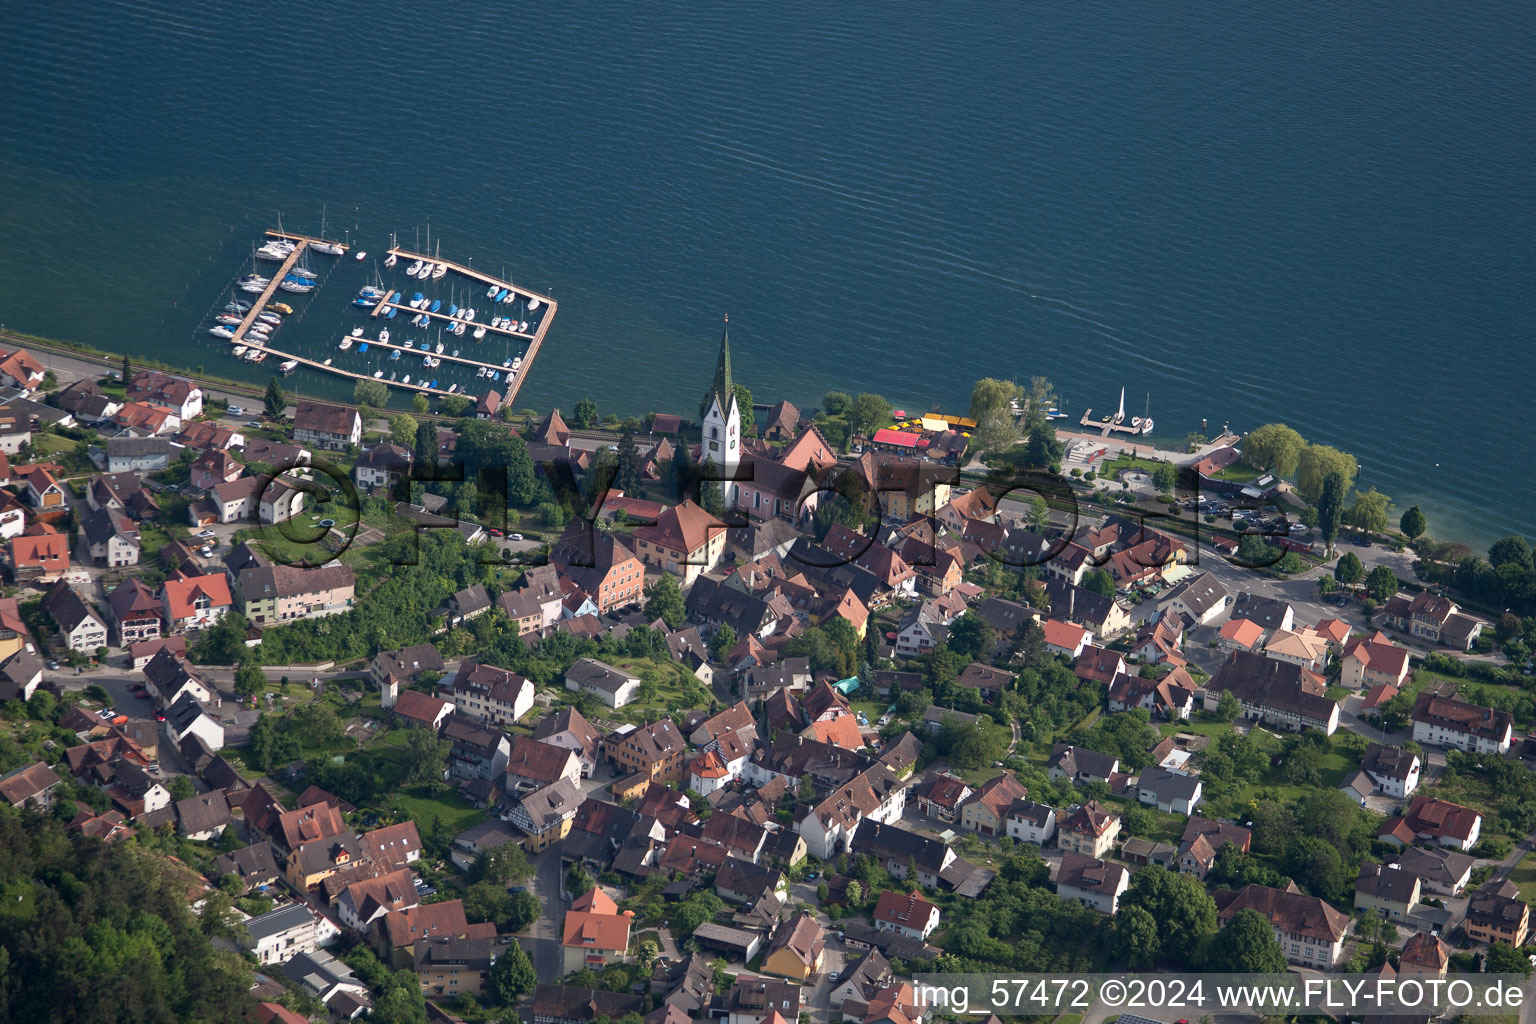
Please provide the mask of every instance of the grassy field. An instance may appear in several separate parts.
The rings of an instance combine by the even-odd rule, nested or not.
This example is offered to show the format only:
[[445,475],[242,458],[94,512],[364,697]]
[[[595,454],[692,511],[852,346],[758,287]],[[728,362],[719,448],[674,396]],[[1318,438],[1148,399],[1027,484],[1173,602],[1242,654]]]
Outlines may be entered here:
[[1225,481],[1244,482],[1254,479],[1261,475],[1264,470],[1241,461],[1237,461],[1213,475],[1213,478]]
[[1137,469],[1149,473],[1153,472],[1157,466],[1162,465],[1161,461],[1121,454],[1111,461],[1101,463],[1094,467],[1098,476],[1102,478],[1113,479],[1116,473],[1127,470]]
[[1216,720],[1201,720],[1198,714],[1195,718],[1183,721],[1158,723],[1157,727],[1163,737],[1168,737],[1180,733],[1191,733],[1215,738],[1233,730],[1233,723]]
[[1536,853],[1529,853],[1511,869],[1509,877],[1519,888],[1519,899],[1529,904],[1536,901]]
[[425,787],[414,787],[394,794],[385,800],[385,804],[417,823],[418,831],[424,833],[434,817],[440,818],[450,835],[455,835],[486,820],[487,816],[484,811],[475,808],[455,792],[450,790],[434,795]]

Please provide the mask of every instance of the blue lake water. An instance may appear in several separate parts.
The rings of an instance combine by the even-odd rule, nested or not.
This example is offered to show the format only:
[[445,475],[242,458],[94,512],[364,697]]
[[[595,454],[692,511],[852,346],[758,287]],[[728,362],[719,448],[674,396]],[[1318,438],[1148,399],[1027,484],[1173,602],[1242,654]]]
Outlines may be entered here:
[[[711,375],[721,316],[730,313],[736,373],[759,398],[814,406],[827,388],[878,391],[907,408],[961,410],[977,376],[1051,377],[1071,414],[1110,408],[1124,385],[1134,412],[1149,402],[1161,439],[1229,421],[1238,430],[1276,419],[1360,457],[1363,483],[1427,507],[1433,532],[1476,540],[1536,530],[1531,381],[1536,80],[1527,53],[1536,11],[1521,4],[1059,5],[884,3],[444,5],[355,2],[190,5],[150,2],[35,5],[0,38],[0,229],[0,321],[9,327],[264,379],[206,334],[206,318],[279,210],[289,230],[347,233],[371,252],[429,235],[445,254],[557,297],[561,311],[517,405],[544,408],[589,395],[614,412],[691,411]],[[279,341],[316,354],[357,321],[346,301],[373,266],[346,261]],[[302,371],[291,381],[308,393],[346,395],[350,388]]]

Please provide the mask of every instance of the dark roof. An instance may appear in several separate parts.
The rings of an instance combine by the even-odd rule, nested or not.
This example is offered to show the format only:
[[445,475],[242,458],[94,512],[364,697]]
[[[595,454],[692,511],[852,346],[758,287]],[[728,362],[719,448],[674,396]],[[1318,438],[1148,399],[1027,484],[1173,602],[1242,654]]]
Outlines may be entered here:
[[189,834],[204,832],[230,823],[232,819],[230,808],[222,790],[213,790],[175,803],[176,814],[182,830]]
[[1119,759],[1113,756],[1068,744],[1056,744],[1047,763],[1048,768],[1060,768],[1070,778],[1076,779],[1080,776],[1097,779],[1107,779],[1112,772],[1116,770]]

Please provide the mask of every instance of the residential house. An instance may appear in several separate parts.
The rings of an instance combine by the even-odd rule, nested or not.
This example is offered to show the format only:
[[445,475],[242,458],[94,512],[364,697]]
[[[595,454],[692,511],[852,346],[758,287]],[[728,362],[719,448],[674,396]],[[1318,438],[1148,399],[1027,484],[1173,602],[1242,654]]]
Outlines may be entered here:
[[78,422],[86,424],[101,424],[110,419],[121,408],[122,403],[103,393],[97,380],[87,378],[76,381],[55,393],[53,399],[59,408],[72,415]]
[[92,560],[97,566],[108,567],[132,566],[139,563],[141,544],[138,528],[132,520],[117,512],[109,509],[101,509],[85,519],[82,528]]
[[1191,816],[1184,830],[1173,866],[1181,873],[1190,874],[1203,881],[1213,866],[1217,855],[1222,848],[1231,843],[1238,851],[1246,853],[1250,849],[1251,835],[1248,829],[1234,824]]
[[905,789],[896,775],[883,764],[877,763],[844,784],[834,788],[799,821],[798,829],[810,853],[824,860],[835,856],[847,845],[865,820],[887,823],[899,820],[905,806]]
[[1523,901],[1491,891],[1480,891],[1473,894],[1468,904],[1464,926],[1468,937],[1475,941],[1491,944],[1499,943],[1518,949],[1523,946],[1529,933],[1529,907]]
[[1118,675],[1110,683],[1107,698],[1108,711],[1119,713],[1137,707],[1147,709],[1154,717],[1173,721],[1187,718],[1193,712],[1198,685],[1182,666],[1173,669],[1159,679],[1148,679],[1127,674]]
[[1431,975],[1441,978],[1446,977],[1450,956],[1450,949],[1437,935],[1421,931],[1414,934],[1403,946],[1397,968],[1399,975]]
[[1121,817],[1107,810],[1096,801],[1089,801],[1059,821],[1057,833],[1059,847],[1062,851],[1077,853],[1096,859],[1102,859],[1112,851],[1121,831]]
[[1232,600],[1224,585],[1209,573],[1202,573],[1185,579],[1158,600],[1157,608],[1159,612],[1169,611],[1186,616],[1193,625],[1208,625],[1217,618],[1230,606]]
[[919,812],[946,823],[955,823],[960,817],[962,804],[974,792],[963,780],[955,776],[935,772],[928,775],[926,779],[912,790]]
[[12,655],[0,664],[0,701],[21,700],[26,701],[31,699],[41,682],[43,663],[32,651],[29,643],[27,647]]
[[1213,893],[1218,907],[1218,920],[1223,925],[1242,909],[1253,909],[1270,921],[1283,954],[1290,963],[1327,971],[1342,960],[1349,918],[1317,897],[1304,895],[1292,884],[1284,890],[1251,884],[1238,891],[1218,889]]
[[1503,755],[1509,750],[1512,738],[1512,717],[1509,713],[1471,704],[1452,697],[1442,697],[1430,692],[1421,692],[1417,697],[1412,714],[1414,741],[1459,749],[1469,753]]
[[1100,638],[1112,638],[1130,629],[1132,624],[1129,614],[1117,601],[1059,580],[1047,579],[1041,582],[1048,603],[1050,616],[1058,620],[1080,624]]
[[221,573],[177,579],[168,579],[161,585],[167,634],[177,634],[205,628],[219,620],[234,605],[226,577]]
[[298,444],[339,451],[359,443],[362,429],[361,418],[357,409],[300,399],[296,404],[293,435]]
[[1063,852],[1057,876],[1056,891],[1061,898],[1078,901],[1088,908],[1113,916],[1118,910],[1118,902],[1129,886],[1129,871],[1123,866],[1073,852]]
[[573,750],[519,735],[513,738],[506,768],[506,787],[509,794],[534,792],[563,779],[578,787],[581,779],[581,761]]
[[1003,774],[987,781],[961,805],[961,823],[964,828],[985,835],[1004,835],[1007,830],[1007,814],[1014,803],[1027,797],[1028,791],[1013,774]]
[[413,449],[385,442],[371,446],[363,452],[354,466],[354,478],[359,488],[366,490],[377,488],[390,489],[401,480],[410,477],[414,458]]
[[461,663],[444,691],[447,698],[452,700],[460,711],[503,728],[515,724],[533,708],[535,688],[532,682],[523,676],[485,663],[476,658],[470,658]]
[[[798,1020],[802,1004],[802,987],[796,983],[742,973],[737,975],[723,1000],[724,1024],[787,1024]],[[755,953],[742,949],[736,954],[747,953],[741,960],[750,960]],[[747,932],[748,936],[757,936],[761,933]],[[703,944],[702,928],[698,934]],[[705,928],[718,927],[706,924]]]
[[939,924],[941,915],[938,907],[925,899],[917,892],[898,893],[892,890],[882,891],[873,913],[875,928],[884,931],[892,931],[917,939],[926,939]]
[[1408,650],[1391,643],[1382,633],[1369,638],[1357,637],[1351,639],[1345,644],[1341,661],[1340,684],[1354,688],[1367,688],[1385,684],[1399,688],[1407,681],[1410,667]]
[[1414,798],[1401,815],[1387,820],[1378,830],[1378,839],[1408,846],[1415,840],[1432,840],[1441,845],[1465,852],[1476,846],[1481,834],[1482,815],[1468,807],[1422,795]]
[[1109,777],[1119,771],[1119,758],[1068,744],[1056,744],[1047,763],[1048,776],[1054,779],[1066,778],[1075,786],[1088,781],[1108,781]]
[[214,790],[208,793],[200,794],[175,803],[175,813],[180,833],[190,839],[201,841],[210,841],[219,837],[233,819],[225,794],[222,790]]
[[537,853],[565,838],[570,832],[572,820],[583,797],[576,784],[563,776],[555,782],[525,795],[512,809],[510,821],[530,836],[526,848],[531,852]]
[[[472,996],[483,993],[495,962],[508,945],[517,941],[511,936],[493,936],[435,936],[416,940],[414,945],[412,967],[420,983],[423,995],[430,997],[454,997],[464,992]],[[486,395],[499,398],[493,390]]]
[[1202,795],[1202,783],[1198,776],[1168,771],[1161,768],[1149,767],[1143,769],[1135,783],[1138,800],[1143,804],[1154,806],[1162,812],[1191,815],[1200,802]]
[[[571,522],[560,539],[551,549],[550,564],[592,601],[598,614],[605,614],[642,601],[646,565],[630,546],[631,540],[623,535],[593,529],[589,522],[577,519]],[[537,583],[532,586],[537,592],[545,588],[546,584]]]
[[1053,618],[1045,620],[1042,625],[1046,650],[1053,654],[1063,655],[1071,659],[1077,659],[1094,638],[1091,631],[1075,623],[1059,621]]
[[272,885],[280,878],[280,871],[273,856],[270,843],[264,840],[221,855],[214,861],[213,874],[219,878],[232,874],[240,880],[242,894],[255,888]]
[[1232,609],[1231,618],[1251,621],[1262,629],[1266,637],[1278,630],[1292,630],[1294,625],[1294,607],[1283,601],[1247,591],[1237,594]]
[[1419,877],[1422,893],[1445,898],[1457,896],[1470,883],[1471,873],[1476,862],[1475,858],[1443,847],[1423,848],[1404,846],[1393,862],[1396,867]]
[[455,626],[478,617],[490,611],[492,603],[485,586],[478,583],[452,594],[447,601],[448,621]]
[[70,650],[93,655],[97,649],[107,647],[108,629],[101,617],[87,601],[64,581],[60,579],[49,591],[43,600],[43,608],[58,628],[60,638]]
[[10,572],[15,583],[51,583],[67,573],[70,567],[69,538],[48,523],[36,522],[27,526],[21,534],[11,538],[8,550]]
[[607,706],[616,709],[632,703],[642,682],[638,676],[593,658],[583,657],[576,660],[564,674],[565,685],[568,690],[591,694]]
[[1243,718],[1296,731],[1308,728],[1319,729],[1330,736],[1338,727],[1339,705],[1326,696],[1326,686],[1320,677],[1296,664],[1267,658],[1262,655],[1244,651],[1233,651],[1206,685],[1204,702],[1206,711],[1215,711],[1222,691],[1231,691],[1240,702]]
[[188,692],[165,709],[165,728],[172,741],[179,745],[189,736],[197,736],[210,752],[220,750],[224,746],[225,732],[223,724],[207,711],[206,707]]
[[600,735],[577,709],[570,706],[563,706],[557,711],[553,711],[543,716],[535,727],[533,738],[545,743],[571,750],[577,754],[581,762],[581,773],[584,778],[592,776],[597,761]]
[[107,469],[110,473],[130,472],[137,473],[154,472],[168,468],[174,456],[181,448],[165,437],[142,437],[118,436],[109,438],[106,443]]
[[1434,595],[1426,591],[1410,597],[1404,594],[1395,595],[1387,601],[1382,612],[1386,624],[1433,643],[1442,643],[1460,650],[1470,650],[1484,627],[1481,621],[1462,612],[1456,603],[1447,598]]
[[1234,618],[1221,626],[1216,639],[1218,647],[1227,651],[1257,651],[1265,638],[1264,628],[1251,620]]
[[409,726],[423,727],[436,733],[454,710],[454,704],[414,690],[407,690],[399,694],[392,706],[392,712],[395,717]]
[[638,527],[633,534],[636,551],[645,564],[681,577],[683,586],[691,585],[698,576],[715,569],[724,553],[726,525],[691,500],[686,500],[681,504],[669,508],[659,516],[654,524]]
[[1361,769],[1371,780],[1375,787],[1388,795],[1405,800],[1419,784],[1421,763],[1418,756],[1401,748],[1371,742],[1362,758]]
[[1005,818],[1006,834],[1016,840],[1042,846],[1056,834],[1057,822],[1055,810],[1049,805],[1019,798],[1011,804]]
[[57,789],[62,780],[46,762],[38,761],[11,770],[0,777],[0,797],[16,809],[29,805],[45,810],[53,806]]
[[135,374],[126,384],[126,402],[142,402],[171,409],[180,420],[191,420],[201,415],[203,408],[203,393],[198,385],[189,380],[159,371],[143,370]]
[[22,495],[27,504],[41,512],[57,511],[68,508],[64,489],[44,465],[36,465],[16,468],[13,475],[22,479],[24,485]]
[[373,685],[380,689],[382,707],[388,709],[394,706],[400,695],[400,685],[412,683],[424,673],[441,673],[444,667],[440,652],[432,644],[422,644],[390,652],[379,652],[369,664],[369,677]]
[[337,917],[346,928],[365,935],[371,931],[375,922],[390,912],[409,909],[420,905],[420,898],[412,871],[402,868],[374,877],[353,882],[343,890],[335,905]]
[[225,450],[206,451],[191,464],[189,475],[189,482],[193,490],[206,491],[222,483],[227,483],[239,478],[244,471],[244,467]]
[[1394,921],[1402,921],[1408,918],[1421,897],[1420,879],[1415,875],[1392,866],[1371,862],[1363,862],[1360,867],[1355,888],[1354,904],[1355,910],[1375,909],[1383,918]]
[[630,932],[630,917],[620,914],[614,901],[599,888],[595,887],[576,899],[565,915],[562,931],[563,964],[566,973],[587,969],[600,970],[607,965],[620,962],[627,958]]
[[1287,661],[1316,672],[1325,670],[1329,649],[1328,638],[1306,627],[1296,630],[1273,630],[1265,642],[1264,653],[1266,657]]
[[415,821],[407,820],[396,824],[381,827],[362,834],[359,838],[360,847],[363,857],[374,863],[396,869],[416,863],[421,857],[422,845]]
[[244,924],[251,940],[248,948],[255,956],[259,965],[280,964],[301,953],[314,953],[337,938],[341,932],[318,912],[304,903],[296,903],[253,917]]
[[825,931],[809,912],[802,912],[780,923],[768,943],[762,965],[764,972],[807,982],[815,975],[821,973],[825,947]]

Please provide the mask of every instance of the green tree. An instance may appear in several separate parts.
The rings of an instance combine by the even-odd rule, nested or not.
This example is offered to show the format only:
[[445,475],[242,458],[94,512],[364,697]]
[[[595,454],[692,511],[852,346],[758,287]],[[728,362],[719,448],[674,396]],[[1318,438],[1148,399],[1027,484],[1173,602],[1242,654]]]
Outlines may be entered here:
[[1221,720],[1229,722],[1234,721],[1241,712],[1241,701],[1229,690],[1223,690],[1218,698],[1217,715]]
[[715,628],[714,632],[709,641],[709,648],[712,659],[717,662],[723,662],[729,651],[733,649],[738,639],[733,628],[727,624],[721,624]]
[[704,923],[711,920],[724,906],[722,900],[711,892],[701,891],[693,894],[679,904],[674,913],[672,923],[675,934],[690,935]]
[[[390,435],[392,443],[404,447],[409,448],[414,445],[417,429],[417,419],[409,413],[400,412],[389,417]],[[418,397],[426,397],[418,393]]]
[[1489,549],[1489,563],[1496,569],[1510,564],[1527,571],[1533,570],[1533,556],[1531,546],[1523,536],[1511,535],[1496,541]]
[[1031,529],[1037,532],[1041,532],[1049,525],[1050,508],[1045,498],[1038,494],[1032,494],[1023,499],[1024,511],[1024,519]]
[[407,785],[436,784],[441,782],[445,763],[452,744],[426,729],[409,729],[406,736],[406,759],[408,766],[405,781]]
[[1138,907],[1147,912],[1162,930],[1161,952],[1187,964],[1211,934],[1217,931],[1217,907],[1202,884],[1192,876],[1170,871],[1154,865],[1137,872],[1121,902],[1122,913],[1126,906]]
[[287,397],[281,387],[277,378],[273,377],[269,379],[265,392],[263,403],[263,408],[267,417],[273,419],[281,418],[287,405]]
[[972,435],[971,446],[975,451],[1002,452],[1017,444],[1020,439],[1020,432],[1017,422],[1011,412],[1004,410],[989,410],[982,413],[978,419],[978,424]]
[[429,411],[430,403],[427,394],[418,391],[412,398],[412,408],[414,412],[420,415],[424,415]]
[[1289,477],[1296,472],[1306,443],[1298,432],[1282,423],[1261,425],[1250,432],[1242,442],[1242,453],[1245,461],[1282,477]]
[[1113,578],[1105,569],[1093,569],[1083,577],[1082,588],[1088,591],[1110,599],[1114,598],[1116,590]]
[[1269,921],[1255,909],[1243,909],[1236,914],[1219,930],[1211,943],[1206,965],[1208,971],[1223,973],[1282,973],[1286,971],[1286,960]]
[[373,408],[380,408],[386,405],[388,400],[388,386],[379,380],[366,379],[355,382],[353,400],[361,406]]
[[1173,492],[1178,482],[1178,470],[1172,463],[1160,462],[1153,468],[1152,477],[1154,486],[1160,494],[1169,494]]
[[167,788],[172,800],[177,802],[191,798],[197,794],[191,778],[185,775],[179,774],[173,777]]
[[947,643],[950,650],[960,657],[969,661],[981,660],[990,650],[995,637],[995,631],[976,611],[968,610],[952,623]]
[[1525,948],[1518,949],[1499,943],[1493,943],[1488,950],[1486,968],[1489,973],[1501,973],[1518,974],[1523,977],[1529,977],[1532,970]]
[[1359,466],[1354,456],[1325,445],[1308,445],[1302,451],[1297,464],[1296,485],[1302,496],[1312,503],[1316,503],[1322,492],[1323,485],[1328,476],[1336,473],[1343,476],[1346,486],[1353,482]]
[[420,421],[416,428],[413,453],[414,463],[417,472],[426,475],[431,468],[436,466],[438,446],[436,425],[428,421]]
[[1048,421],[1031,425],[1026,439],[1022,459],[1027,466],[1058,471],[1065,448],[1053,428]]
[[1332,473],[1324,479],[1320,493],[1316,502],[1317,516],[1317,527],[1326,546],[1327,554],[1332,554],[1342,518],[1343,502],[1348,485],[1344,476],[1339,473]]
[[489,993],[494,1001],[503,1006],[512,1006],[538,984],[538,977],[527,955],[516,942],[508,944],[492,966],[488,980]]
[[589,397],[577,401],[572,411],[571,425],[578,429],[591,429],[599,422],[599,409],[597,403]]
[[831,416],[844,416],[852,406],[852,397],[844,392],[833,390],[825,393],[823,400],[824,411]]
[[1415,540],[1427,531],[1427,520],[1419,505],[1415,504],[1406,511],[1401,518],[1399,524],[1401,532],[1411,541]]
[[1389,498],[1372,487],[1369,491],[1363,494],[1357,492],[1354,503],[1349,512],[1349,520],[1352,525],[1369,533],[1381,533],[1386,531],[1390,521],[1389,514],[1391,503]]
[[618,463],[614,485],[623,491],[626,495],[637,496],[641,490],[643,469],[639,451],[632,433],[626,430],[622,434],[619,442],[617,459]]
[[860,393],[852,402],[847,413],[847,419],[853,432],[867,436],[872,436],[876,429],[891,419],[891,404],[879,394]]
[[533,868],[520,844],[507,843],[481,856],[475,863],[474,877],[478,880],[486,880],[502,886],[521,883],[533,874]]
[[672,629],[678,629],[686,619],[686,609],[684,600],[676,577],[669,573],[664,573],[646,590],[647,600],[643,611],[650,621],[660,618]]
[[251,697],[265,690],[267,684],[265,676],[261,670],[254,663],[244,662],[237,668],[234,679],[234,688],[237,695],[244,697]]
[[1391,597],[1398,590],[1399,582],[1394,572],[1388,566],[1380,565],[1374,568],[1366,575],[1365,584],[1367,595],[1373,600],[1379,603]]
[[974,382],[968,414],[970,418],[980,421],[985,414],[999,411],[1011,414],[1014,403],[1023,397],[1023,390],[1016,382],[990,378],[984,378]]
[[1347,552],[1338,559],[1334,569],[1334,577],[1341,585],[1352,586],[1359,583],[1364,577],[1364,567],[1357,555],[1352,552]]
[[124,353],[122,357],[121,368],[121,380],[126,385],[131,379],[131,373],[130,362],[128,354]]
[[1159,957],[1161,950],[1161,934],[1157,921],[1141,906],[1121,907],[1114,920],[1111,948],[1113,956],[1124,962],[1129,969],[1138,970],[1150,967]]

